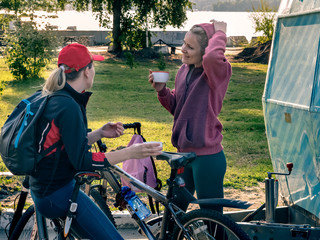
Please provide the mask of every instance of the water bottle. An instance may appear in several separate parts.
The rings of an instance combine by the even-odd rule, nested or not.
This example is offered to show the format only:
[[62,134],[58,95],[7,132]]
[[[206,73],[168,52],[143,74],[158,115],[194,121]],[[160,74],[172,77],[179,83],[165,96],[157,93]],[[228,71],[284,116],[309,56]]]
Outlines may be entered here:
[[135,193],[136,192],[131,191],[131,189],[123,186],[122,191],[124,194],[124,198],[127,202],[129,206],[129,210],[130,210],[135,213],[136,213],[139,218],[139,219],[143,220],[151,215],[151,212],[146,205],[140,199]]

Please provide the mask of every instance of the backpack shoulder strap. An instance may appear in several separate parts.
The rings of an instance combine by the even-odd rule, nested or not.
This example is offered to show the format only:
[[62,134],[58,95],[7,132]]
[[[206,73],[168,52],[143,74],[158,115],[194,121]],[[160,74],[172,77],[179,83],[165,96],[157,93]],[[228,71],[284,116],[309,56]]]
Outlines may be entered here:
[[73,99],[71,96],[64,91],[59,91],[61,90],[54,92],[49,95],[49,97],[60,96],[65,96]]

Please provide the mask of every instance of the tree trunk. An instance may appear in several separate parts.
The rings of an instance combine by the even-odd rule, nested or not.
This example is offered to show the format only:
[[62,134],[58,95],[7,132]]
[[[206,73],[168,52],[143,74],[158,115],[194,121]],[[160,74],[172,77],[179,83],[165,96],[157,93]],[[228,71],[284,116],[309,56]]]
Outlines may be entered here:
[[120,26],[121,12],[122,1],[120,0],[114,0],[113,3],[113,45],[109,51],[112,52],[118,53],[122,51],[121,41],[120,40],[121,30]]

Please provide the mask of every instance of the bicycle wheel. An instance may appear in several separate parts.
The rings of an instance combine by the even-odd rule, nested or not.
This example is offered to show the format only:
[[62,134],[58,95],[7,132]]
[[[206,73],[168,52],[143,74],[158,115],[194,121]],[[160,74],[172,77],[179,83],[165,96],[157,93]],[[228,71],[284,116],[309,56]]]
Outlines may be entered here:
[[[35,210],[34,205],[31,205],[25,212],[21,217],[16,226],[13,230],[12,234],[9,236],[9,240],[35,240],[39,239],[38,229],[37,228],[35,218],[36,220]],[[63,228],[59,220],[51,220],[52,224],[51,224],[53,231],[49,235],[53,236],[53,239],[60,240],[66,239],[63,236],[63,231],[62,233]],[[70,240],[75,239],[72,235],[71,233],[69,237]]]
[[[250,237],[243,231],[239,225],[229,218],[216,211],[208,209],[197,209],[199,210],[194,210],[184,215],[180,220],[181,223],[187,231],[191,239],[204,240],[250,240]],[[182,230],[176,225],[173,232],[173,239],[178,240],[187,239],[184,234]]]
[[109,207],[106,203],[105,199],[101,196],[99,191],[96,189],[94,188],[90,190],[90,194],[94,200],[95,202],[105,214],[109,219],[114,226],[117,227],[115,221],[115,220]]
[[9,236],[9,240],[28,239],[37,239],[37,231],[35,223],[35,212],[34,205],[31,205],[23,214],[17,224],[13,230],[12,234]]

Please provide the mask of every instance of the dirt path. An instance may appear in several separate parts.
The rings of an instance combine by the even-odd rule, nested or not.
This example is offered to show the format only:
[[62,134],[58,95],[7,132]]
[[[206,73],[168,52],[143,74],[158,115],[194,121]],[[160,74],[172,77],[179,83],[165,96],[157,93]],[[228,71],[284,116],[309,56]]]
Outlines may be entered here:
[[[256,209],[262,205],[265,201],[264,183],[257,183],[260,185],[253,187],[247,188],[244,190],[233,189],[229,188],[225,188],[225,198],[238,200],[247,201],[253,204],[249,209]],[[230,209],[226,208],[225,211],[235,211],[235,209]]]

